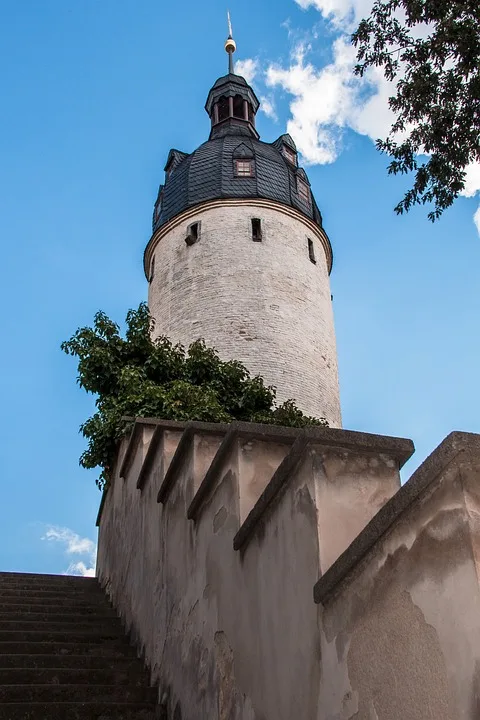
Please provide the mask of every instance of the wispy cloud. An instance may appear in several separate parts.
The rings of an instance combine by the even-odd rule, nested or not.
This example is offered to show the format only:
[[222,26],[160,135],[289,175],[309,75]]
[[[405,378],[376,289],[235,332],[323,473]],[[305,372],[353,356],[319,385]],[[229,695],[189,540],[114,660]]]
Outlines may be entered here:
[[237,60],[235,63],[235,73],[240,76],[244,77],[248,84],[252,84],[256,77],[258,73],[259,66],[258,65],[258,60],[250,58],[243,60]]
[[95,567],[97,550],[97,546],[91,539],[82,537],[68,528],[55,526],[48,526],[42,540],[61,544],[67,556],[77,555],[84,557],[70,563],[64,574],[69,575],[78,575],[92,578],[95,574]]
[[268,117],[276,122],[278,119],[275,106],[275,102],[273,98],[265,95],[261,95],[259,99],[261,104],[261,108],[264,114]]
[[[274,109],[275,92],[281,91],[290,96],[289,105],[290,117],[287,123],[287,130],[293,137],[306,164],[326,164],[334,162],[343,150],[343,138],[346,128],[372,139],[385,138],[389,133],[394,117],[387,100],[395,91],[394,85],[386,80],[380,68],[372,68],[363,79],[354,75],[355,51],[350,41],[352,31],[362,18],[369,16],[374,0],[293,0],[303,10],[315,9],[319,12],[323,21],[327,21],[325,31],[330,38],[332,61],[318,67],[308,58],[312,57],[310,44],[300,38],[289,22],[288,27],[289,38],[293,45],[289,61],[283,64],[271,62],[266,64],[263,72],[257,60],[249,59],[241,61],[241,69],[259,84],[264,83],[270,90],[269,99]],[[480,193],[480,164],[475,163],[467,169],[467,181],[463,196],[472,197]],[[480,207],[473,218],[480,233]],[[429,30],[426,26],[417,28],[419,36],[423,36]],[[269,105],[263,110],[269,113]]]
[[478,232],[480,236],[480,204],[475,214],[474,215],[474,221],[478,231]]

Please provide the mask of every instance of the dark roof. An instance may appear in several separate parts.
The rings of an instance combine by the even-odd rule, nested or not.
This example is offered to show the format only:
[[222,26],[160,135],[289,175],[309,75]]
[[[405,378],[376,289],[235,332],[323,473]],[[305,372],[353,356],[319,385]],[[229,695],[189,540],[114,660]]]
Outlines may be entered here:
[[[321,226],[322,222],[321,215],[313,197],[309,208],[300,198],[297,192],[297,176],[305,178],[304,171],[292,165],[282,154],[277,143],[270,144],[254,139],[249,133],[243,134],[241,127],[230,128],[230,133],[210,140],[201,145],[196,151],[182,159],[177,156],[177,161],[159,192],[161,199],[161,208],[159,213],[155,213],[153,227],[155,231],[175,216],[189,208],[209,200],[225,198],[263,198],[273,200],[295,208]],[[251,178],[234,176],[234,155],[254,158],[255,176]]]
[[[155,207],[153,226],[154,231],[185,210],[209,200],[228,198],[269,199],[295,208],[321,226],[322,218],[312,194],[310,204],[300,197],[297,191],[298,179],[309,182],[304,170],[300,168],[282,152],[285,146],[296,152],[295,144],[290,135],[284,134],[271,144],[260,141],[252,119],[230,117],[220,122],[212,123],[210,139],[189,155],[174,149],[170,151],[165,169],[166,175],[165,185],[161,185]],[[243,77],[230,74],[218,79],[208,95],[206,107],[208,113],[213,119],[213,106],[223,97],[239,95],[250,104],[254,115],[260,105],[254,92]],[[254,166],[254,177],[235,177],[234,172],[234,158],[252,158]]]

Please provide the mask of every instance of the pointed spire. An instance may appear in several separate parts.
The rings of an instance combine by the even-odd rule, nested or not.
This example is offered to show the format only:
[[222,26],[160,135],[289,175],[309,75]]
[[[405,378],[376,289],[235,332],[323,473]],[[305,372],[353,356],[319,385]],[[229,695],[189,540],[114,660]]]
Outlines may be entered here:
[[229,10],[227,14],[229,35],[225,44],[225,49],[229,56],[229,74],[234,74],[233,54],[236,50],[236,44],[233,38],[232,26],[230,13]]

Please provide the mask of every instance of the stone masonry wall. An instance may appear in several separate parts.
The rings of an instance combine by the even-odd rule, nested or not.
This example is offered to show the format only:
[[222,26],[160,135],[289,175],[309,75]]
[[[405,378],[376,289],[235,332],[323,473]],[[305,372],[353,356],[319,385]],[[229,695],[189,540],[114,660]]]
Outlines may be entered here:
[[[311,225],[272,203],[260,205],[240,200],[238,205],[199,210],[197,215],[190,213],[164,236],[153,249],[154,271],[149,288],[149,306],[156,323],[156,332],[186,346],[202,336],[208,345],[216,347],[222,359],[242,360],[252,373],[261,375],[267,383],[277,386],[279,401],[294,398],[299,406],[307,414],[326,418],[333,427],[341,426],[336,349],[327,260],[320,238]],[[188,247],[185,241],[188,225],[201,221],[201,233],[198,242]],[[263,237],[261,242],[252,241],[251,218],[261,218]],[[309,257],[308,239],[313,241],[316,263],[312,263]]]
[[[159,685],[159,697],[167,697],[168,717],[196,720],[325,720],[318,712],[322,668],[320,612],[313,599],[313,586],[322,570],[336,560],[360,529],[399,488],[399,467],[412,453],[411,441],[323,428],[303,430],[242,423],[227,425],[188,423],[148,420],[137,422],[130,441],[121,445],[116,471],[100,510],[97,574]],[[334,503],[328,488],[337,486],[342,490]]]

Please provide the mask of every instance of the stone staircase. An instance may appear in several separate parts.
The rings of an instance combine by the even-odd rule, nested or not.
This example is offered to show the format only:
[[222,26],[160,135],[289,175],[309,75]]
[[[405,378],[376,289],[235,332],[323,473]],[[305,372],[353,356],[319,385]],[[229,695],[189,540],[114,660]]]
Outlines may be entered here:
[[120,622],[96,579],[64,576],[0,573],[0,720],[153,720],[156,716],[157,690],[149,686],[149,676],[126,637]]

